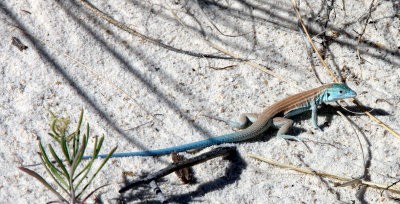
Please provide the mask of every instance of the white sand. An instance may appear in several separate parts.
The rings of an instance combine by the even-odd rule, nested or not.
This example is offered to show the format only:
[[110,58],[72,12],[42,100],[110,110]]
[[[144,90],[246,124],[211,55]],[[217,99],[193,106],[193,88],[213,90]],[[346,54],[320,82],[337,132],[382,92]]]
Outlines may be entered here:
[[[133,36],[101,19],[82,6],[65,1],[0,1],[1,16],[0,37],[1,102],[0,111],[0,203],[44,203],[57,198],[33,178],[17,169],[21,164],[31,164],[39,161],[37,139],[41,138],[44,144],[50,143],[47,108],[62,115],[68,114],[76,125],[81,107],[85,109],[85,122],[90,122],[92,135],[106,135],[103,154],[118,144],[118,153],[175,146],[213,136],[237,131],[221,122],[198,116],[203,112],[227,118],[234,118],[243,112],[259,112],[275,102],[301,90],[242,62],[199,58],[172,52]],[[321,132],[313,130],[308,114],[295,118],[296,124],[292,133],[303,139],[312,151],[308,151],[302,143],[292,141],[288,144],[283,140],[275,137],[235,144],[241,158],[233,163],[219,158],[194,167],[197,184],[183,185],[173,173],[159,183],[164,195],[176,202],[229,203],[311,203],[392,202],[387,191],[381,196],[379,190],[368,188],[363,193],[360,186],[336,187],[327,179],[283,169],[248,158],[245,153],[257,154],[288,164],[354,178],[364,175],[363,158],[356,134],[351,125],[328,106],[320,110],[319,123],[325,131]],[[320,86],[307,58],[305,43],[297,28],[297,20],[290,1],[247,1],[248,5],[235,1],[219,1],[215,4],[203,4],[205,15],[194,1],[175,0],[167,2],[189,28],[181,26],[162,1],[94,1],[90,2],[120,22],[176,48],[203,53],[220,54],[194,33],[206,35],[209,40],[222,47],[263,66],[306,89]],[[399,1],[376,1],[370,20],[375,22],[368,24],[362,39],[366,42],[358,45],[363,61],[362,65],[357,57],[357,34],[362,32],[371,1],[346,1],[346,15],[341,1],[335,1],[326,34],[334,37],[326,56],[328,64],[334,72],[347,78],[347,84],[359,94],[358,98],[368,109],[375,108],[372,114],[397,132],[400,132],[399,120],[400,81],[399,30]],[[375,183],[390,184],[400,178],[399,152],[400,140],[365,115],[352,115],[348,118],[363,131],[358,134],[362,142],[366,159],[371,154],[367,177]],[[93,183],[88,192],[105,183],[112,183],[94,194],[105,203],[116,203],[123,171],[131,171],[135,176],[127,178],[133,180],[164,167],[171,161],[169,156],[157,157],[113,158]],[[319,2],[308,1],[301,6],[303,17],[312,19],[306,23],[318,33],[324,30],[315,23],[324,21],[325,7]],[[132,202],[153,201],[159,199],[148,187],[141,187],[126,194]],[[325,84],[334,81],[313,54],[317,73]],[[17,37],[30,48],[22,52],[11,44],[11,37]],[[71,55],[97,72],[99,76],[61,54]],[[237,37],[224,37],[210,24],[205,13],[223,33]],[[14,26],[22,28],[37,39],[30,39]],[[32,168],[51,181],[42,167]],[[209,67],[221,68],[235,64],[232,69],[214,70]],[[110,82],[126,91],[129,95],[114,87]],[[314,38],[320,48],[321,38]],[[94,195],[88,200],[93,203]]]

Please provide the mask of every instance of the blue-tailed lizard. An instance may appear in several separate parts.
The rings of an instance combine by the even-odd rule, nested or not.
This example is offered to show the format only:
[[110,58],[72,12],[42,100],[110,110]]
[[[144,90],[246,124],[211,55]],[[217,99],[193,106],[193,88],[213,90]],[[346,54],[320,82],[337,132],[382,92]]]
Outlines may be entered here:
[[[320,104],[327,102],[331,102],[348,98],[352,98],[356,96],[356,92],[351,89],[346,85],[342,83],[333,83],[290,96],[272,105],[266,109],[260,114],[243,114],[240,118],[240,122],[234,122],[218,118],[234,126],[246,129],[233,133],[215,137],[187,144],[163,149],[153,150],[139,152],[117,153],[113,154],[111,157],[147,156],[152,156],[168,154],[174,152],[179,152],[226,143],[231,143],[243,141],[258,137],[270,127],[278,128],[277,136],[286,139],[294,139],[299,140],[297,137],[285,134],[293,125],[293,121],[289,118],[295,115],[311,110],[312,112],[311,119],[313,127],[321,130],[317,124],[317,109]],[[275,117],[275,116],[283,112],[283,117]],[[108,155],[104,154],[96,157],[104,158]],[[93,158],[90,156],[86,156],[81,159],[88,159]]]

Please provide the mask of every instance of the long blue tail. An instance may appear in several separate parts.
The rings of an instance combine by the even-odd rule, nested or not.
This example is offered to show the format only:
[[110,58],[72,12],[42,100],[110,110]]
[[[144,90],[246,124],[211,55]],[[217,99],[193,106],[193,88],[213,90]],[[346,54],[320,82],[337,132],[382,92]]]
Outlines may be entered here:
[[[140,156],[152,156],[168,154],[175,152],[180,152],[193,149],[202,148],[214,145],[216,145],[224,143],[237,142],[242,140],[235,140],[235,136],[241,132],[235,132],[237,133],[233,133],[216,137],[211,138],[195,142],[182,145],[173,147],[155,150],[151,150],[138,152],[116,153],[115,153],[110,157],[112,158],[119,157]],[[101,154],[103,155],[99,155],[95,158],[106,158],[108,154]],[[91,157],[93,156],[85,156],[81,158],[84,160],[93,158]]]

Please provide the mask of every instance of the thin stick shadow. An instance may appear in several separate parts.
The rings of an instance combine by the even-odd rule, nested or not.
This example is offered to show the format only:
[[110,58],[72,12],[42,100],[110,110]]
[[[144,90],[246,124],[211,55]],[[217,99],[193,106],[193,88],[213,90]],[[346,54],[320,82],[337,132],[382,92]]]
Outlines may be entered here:
[[[271,17],[269,19],[258,17],[254,18],[261,22],[267,22],[273,25],[276,25],[282,28],[287,29],[298,32],[297,25],[297,21],[293,21],[289,18],[278,15],[275,13],[288,13],[292,16],[296,16],[293,10],[288,10],[281,8],[277,7],[273,4],[269,5],[268,2],[263,2],[262,5],[268,5],[272,8],[269,10],[262,8],[253,2],[249,2],[244,0],[237,0],[242,4],[248,7],[261,12],[265,15]],[[394,50],[384,47],[375,46],[376,43],[366,39],[358,45],[368,49],[360,50],[360,53],[392,64],[399,65],[398,61],[400,58],[400,54],[398,50]],[[331,39],[332,42],[343,46],[353,50],[355,52],[358,46],[357,37],[357,33],[353,34],[346,32],[345,29],[332,27],[330,29],[335,32],[341,35],[346,37],[345,39],[335,38]],[[232,13],[240,13],[240,15],[251,18],[248,13],[245,13],[239,10],[225,6],[215,1],[205,0],[198,2],[203,2],[203,8],[206,9],[207,5],[211,11],[212,7],[216,7],[223,11],[227,14]],[[321,33],[321,30],[316,30],[313,26],[309,25],[309,32],[311,36],[317,35]],[[316,23],[319,28],[324,27],[324,22],[319,22],[308,22],[311,23]],[[346,28],[359,22],[355,21],[347,25]],[[321,12],[323,8],[321,7],[319,12]],[[396,16],[392,16],[391,18],[396,18]],[[390,55],[393,57],[386,57]]]
[[19,21],[17,19],[13,13],[0,1],[0,8],[3,13],[19,28],[23,31],[23,34],[26,39],[28,39],[33,46],[32,49],[36,50],[41,57],[54,69],[54,71],[64,78],[78,95],[103,118],[119,133],[127,137],[124,133],[124,131],[118,127],[114,121],[105,114],[105,112],[100,109],[98,104],[88,96],[83,87],[77,84],[69,74],[65,72],[61,65],[53,58],[51,56],[44,48],[37,39],[32,36],[27,28]]

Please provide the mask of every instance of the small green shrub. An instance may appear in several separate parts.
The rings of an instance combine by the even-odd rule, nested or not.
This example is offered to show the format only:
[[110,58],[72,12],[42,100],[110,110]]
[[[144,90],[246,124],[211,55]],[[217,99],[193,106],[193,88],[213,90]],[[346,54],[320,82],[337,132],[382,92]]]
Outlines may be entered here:
[[84,154],[90,137],[90,129],[88,123],[86,127],[86,133],[81,136],[81,128],[83,117],[83,109],[82,109],[77,127],[72,133],[69,133],[69,129],[70,121],[68,117],[58,117],[50,111],[52,121],[50,126],[51,130],[49,134],[58,144],[62,152],[62,158],[57,154],[51,144],[48,144],[48,150],[52,156],[53,162],[40,141],[39,142],[40,153],[39,154],[43,165],[54,181],[67,196],[67,197],[62,196],[59,192],[50,185],[45,179],[35,172],[25,167],[19,167],[19,169],[39,180],[39,181],[51,191],[63,202],[70,203],[83,202],[95,192],[93,191],[87,195],[82,199],[84,192],[104,165],[115,151],[117,147],[113,148],[94,173],[90,174],[93,163],[101,148],[104,140],[104,135],[100,139],[96,136],[92,155],[90,159],[86,164],[82,163]]

